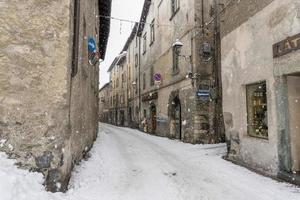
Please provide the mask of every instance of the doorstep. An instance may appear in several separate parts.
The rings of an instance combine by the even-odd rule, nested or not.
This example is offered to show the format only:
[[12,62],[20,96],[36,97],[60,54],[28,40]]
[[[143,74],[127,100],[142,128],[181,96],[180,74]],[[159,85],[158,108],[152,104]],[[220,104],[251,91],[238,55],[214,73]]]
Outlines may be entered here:
[[300,186],[300,172],[296,173],[291,173],[283,171],[280,171],[278,174],[278,178],[279,178],[290,183]]

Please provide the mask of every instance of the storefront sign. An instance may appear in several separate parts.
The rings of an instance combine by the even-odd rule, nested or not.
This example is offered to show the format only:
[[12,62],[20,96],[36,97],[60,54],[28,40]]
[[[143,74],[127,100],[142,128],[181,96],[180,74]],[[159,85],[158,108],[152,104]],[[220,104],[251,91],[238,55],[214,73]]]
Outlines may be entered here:
[[273,45],[273,57],[276,58],[287,54],[293,51],[300,49],[300,33],[296,35],[295,35],[284,40]]
[[142,101],[145,102],[146,101],[150,101],[158,98],[158,93],[156,92],[152,93],[151,93],[142,97]]

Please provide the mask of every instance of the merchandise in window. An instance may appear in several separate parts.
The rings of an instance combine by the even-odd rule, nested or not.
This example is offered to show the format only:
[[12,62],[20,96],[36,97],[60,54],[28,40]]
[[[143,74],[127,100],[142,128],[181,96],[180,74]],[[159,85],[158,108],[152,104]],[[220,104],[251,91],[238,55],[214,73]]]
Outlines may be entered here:
[[267,115],[268,110],[267,101],[267,97],[266,82],[261,82],[259,83],[252,84],[246,86],[247,97],[247,101],[248,133],[249,135],[255,137],[263,138],[267,139],[268,137],[268,113]]

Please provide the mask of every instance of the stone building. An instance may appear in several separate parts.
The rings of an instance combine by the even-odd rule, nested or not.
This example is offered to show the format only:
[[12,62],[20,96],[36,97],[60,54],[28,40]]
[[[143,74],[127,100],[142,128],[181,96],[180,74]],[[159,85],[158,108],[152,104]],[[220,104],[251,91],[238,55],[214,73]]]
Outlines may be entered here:
[[121,54],[115,58],[108,71],[110,74],[110,80],[111,86],[110,95],[111,99],[110,104],[111,104],[110,113],[110,117],[113,124],[120,126],[128,126],[128,121],[127,119],[128,115],[127,110],[128,112],[127,105],[127,75],[126,52],[121,52]]
[[[215,131],[215,116],[216,99],[213,95],[216,87],[216,78],[214,73],[215,61],[213,46],[215,45],[214,28],[212,21],[214,11],[212,1],[190,0],[145,0],[140,22],[135,25],[131,34],[123,49],[126,58],[122,59],[118,56],[112,64],[110,70],[113,86],[120,77],[120,68],[117,63],[123,61],[127,66],[127,78],[127,87],[122,88],[128,96],[127,112],[125,108],[125,120],[130,126],[139,128],[154,135],[179,139],[185,142],[196,143],[217,143],[224,139],[222,132]],[[117,111],[112,111],[116,117]],[[120,90],[112,89],[116,91],[120,94]]]
[[[214,85],[215,78],[213,73],[214,63],[212,47],[214,46],[214,30],[210,22],[212,18],[213,10],[213,6],[212,1],[190,0],[179,0],[167,1],[154,0],[152,1],[145,1],[145,5],[137,35],[139,37],[140,51],[139,57],[140,77],[140,92],[141,100],[140,114],[142,119],[147,119],[147,126],[146,131],[155,135],[164,136],[179,139],[185,142],[194,143],[215,143],[222,141],[222,133],[218,133],[214,131],[214,107],[215,99],[211,96]],[[196,95],[202,95],[201,90],[205,96],[204,98]],[[207,45],[207,49],[203,48]]]
[[226,1],[222,15],[222,72],[224,111],[227,137],[230,141],[229,159],[267,174],[300,183],[299,175],[300,167],[300,84],[300,68],[299,64],[300,58],[300,5],[299,0],[271,0],[251,1]]
[[110,83],[106,83],[99,91],[99,121],[106,123],[112,122],[111,121],[109,111],[110,92],[111,88]]
[[104,59],[105,52],[109,30],[109,20],[105,18],[99,18],[99,15],[110,15],[111,0],[68,1],[32,0],[25,1],[9,0],[2,0],[0,6],[0,72],[0,150],[6,152],[13,158],[18,160],[20,167],[44,173],[47,191],[66,191],[72,167],[77,164],[91,147],[97,135],[98,107],[98,73],[99,59]]

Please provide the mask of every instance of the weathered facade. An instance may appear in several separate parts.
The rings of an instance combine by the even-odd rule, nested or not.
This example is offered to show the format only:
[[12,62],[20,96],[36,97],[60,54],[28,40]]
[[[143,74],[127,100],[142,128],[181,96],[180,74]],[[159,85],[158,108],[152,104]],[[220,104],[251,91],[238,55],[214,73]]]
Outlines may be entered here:
[[110,80],[111,86],[110,95],[111,99],[110,118],[111,123],[112,123],[119,126],[128,126],[128,118],[127,120],[128,114],[128,103],[127,93],[128,95],[127,88],[127,74],[126,53],[122,52],[118,57],[117,56],[107,72],[110,72]]
[[299,66],[300,50],[300,3],[296,0],[282,0],[245,1],[227,1],[224,5],[226,6],[222,15],[222,71],[224,112],[227,137],[230,141],[229,159],[273,176],[278,176],[294,182],[300,183],[299,174],[300,168],[299,159],[300,145],[299,134],[300,120],[299,116],[300,110],[300,70]]
[[[104,58],[109,28],[109,20],[100,18],[99,15],[110,15],[110,1],[100,0],[82,1],[78,0],[72,1],[43,1],[31,0],[27,1],[3,0],[0,5],[0,72],[0,150],[6,152],[12,157],[17,159],[21,167],[41,172],[46,176],[45,183],[48,190],[53,191],[66,191],[71,171],[74,165],[79,162],[92,145],[97,134],[98,108],[98,59]],[[94,48],[90,48],[88,42],[94,43]]]
[[[215,115],[216,99],[213,95],[216,84],[216,77],[214,73],[215,62],[213,48],[215,44],[214,24],[211,21],[213,17],[213,1],[189,0],[178,0],[174,1],[166,0],[145,0],[142,15],[139,24],[136,24],[123,50],[126,59],[123,60],[125,68],[127,72],[126,85],[123,89],[127,95],[128,100],[125,111],[125,119],[128,125],[139,128],[154,135],[179,139],[185,142],[194,143],[215,143],[220,142],[224,138],[222,132],[215,132]],[[120,58],[118,56],[110,68],[112,84],[113,86],[118,76],[120,80],[120,75],[111,69],[119,69],[118,67],[114,67]],[[121,94],[119,89],[117,93]]]
[[99,91],[99,121],[106,123],[109,123],[110,121],[110,115],[109,111],[110,103],[110,97],[111,87],[110,83],[106,83]]

